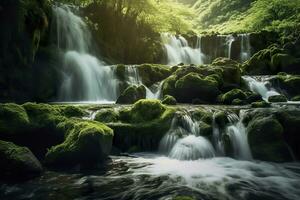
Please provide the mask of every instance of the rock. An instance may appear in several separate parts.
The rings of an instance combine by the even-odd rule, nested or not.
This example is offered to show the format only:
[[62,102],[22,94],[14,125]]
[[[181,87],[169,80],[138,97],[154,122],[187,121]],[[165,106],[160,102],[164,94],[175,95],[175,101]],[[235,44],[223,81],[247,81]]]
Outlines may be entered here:
[[283,95],[276,95],[274,96],[270,96],[268,99],[269,102],[287,102],[287,98]]
[[219,94],[220,92],[218,88],[218,83],[213,79],[208,77],[204,78],[203,78],[198,74],[192,72],[184,76],[177,81],[175,85],[176,90],[176,94],[175,98],[180,102],[189,103],[191,103],[192,99],[198,98],[203,101],[212,103],[215,102],[216,98]]
[[271,106],[270,103],[269,103],[265,101],[258,101],[256,102],[252,102],[251,105],[252,108],[266,108]]
[[118,64],[116,67],[115,75],[116,73],[116,75],[120,81],[125,81],[126,66],[122,64]]
[[279,72],[279,71],[288,72],[295,72],[300,71],[299,69],[297,69],[300,63],[296,58],[291,55],[282,53],[278,53],[274,55],[273,55],[271,59],[271,62],[273,70]]
[[1,177],[10,181],[17,180],[24,180],[32,178],[41,174],[43,170],[41,163],[40,163],[28,148],[18,146],[10,142],[7,142],[0,140],[0,175]]
[[247,95],[247,100],[246,98],[247,103],[251,104],[252,102],[256,102],[263,101],[263,100],[260,94],[253,93],[249,93],[251,94]]
[[67,117],[82,117],[86,115],[88,113],[86,112],[77,106],[67,106],[63,108],[62,111],[63,115]]
[[130,104],[134,103],[139,100],[142,99],[146,98],[146,90],[144,86],[143,85],[139,86],[132,85],[132,86],[127,87],[123,93],[119,96],[116,103],[121,104]]
[[296,95],[298,96],[294,96],[291,100],[292,101],[300,101],[300,95]]
[[25,109],[21,106],[16,104],[10,103],[6,103],[8,104],[0,104],[0,137],[2,133],[3,134],[15,134],[19,132],[21,132],[29,128],[29,118],[27,114]]
[[229,121],[227,117],[227,114],[226,113],[222,111],[219,111],[214,114],[215,122],[222,128],[224,128]]
[[98,122],[82,120],[78,119],[69,119],[65,121],[58,124],[57,128],[61,130],[65,135],[65,139],[63,143],[57,145],[50,148],[46,155],[45,160],[46,165],[52,167],[56,167],[60,168],[67,167],[73,167],[78,165],[81,167],[94,167],[98,164],[101,164],[107,157],[111,151],[113,135],[113,130],[109,128],[103,124]]
[[171,75],[171,76],[164,80],[162,87],[162,91],[163,95],[167,95],[174,96],[176,95],[176,91],[175,86],[177,80],[177,76],[173,75]]
[[120,111],[120,122],[106,124],[114,130],[114,138],[113,142],[114,146],[124,152],[128,151],[132,148],[138,149],[141,151],[157,151],[159,143],[165,133],[169,130],[175,111],[173,108],[167,107],[161,104],[159,100],[140,100],[134,104],[132,108],[125,108]]
[[152,86],[154,83],[159,82],[171,75],[171,69],[170,67],[165,65],[151,64],[143,64],[138,66],[137,66],[139,74],[144,84],[148,87]]
[[176,105],[177,103],[176,99],[172,96],[170,95],[165,95],[162,101],[162,104],[169,105]]
[[199,122],[200,131],[200,135],[206,137],[211,137],[213,133],[213,129],[212,126],[202,121]]
[[284,141],[284,130],[282,126],[276,118],[271,116],[267,117],[256,117],[250,121],[247,128],[249,144],[254,158],[266,161],[273,161],[278,162],[291,161],[292,159],[287,146]]
[[95,121],[103,122],[104,123],[117,122],[119,118],[119,114],[113,109],[100,109],[102,110],[98,111],[95,117]]
[[242,101],[246,99],[247,97],[246,95],[242,90],[238,89],[234,89],[226,93],[221,97],[221,101],[225,104],[232,104],[233,100],[238,99]]

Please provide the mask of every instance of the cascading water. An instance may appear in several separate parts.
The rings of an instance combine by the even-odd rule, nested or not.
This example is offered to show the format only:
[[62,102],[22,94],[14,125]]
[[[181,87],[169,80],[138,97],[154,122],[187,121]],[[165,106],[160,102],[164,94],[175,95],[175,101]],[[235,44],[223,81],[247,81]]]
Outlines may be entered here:
[[204,137],[201,136],[200,133],[199,123],[194,121],[191,117],[187,111],[183,113],[178,113],[178,115],[173,119],[170,130],[168,132],[160,142],[160,152],[167,154],[171,158],[181,160],[196,160],[202,158],[210,158],[215,156],[215,152],[213,147],[209,141]]
[[234,152],[234,157],[240,160],[251,160],[252,156],[250,148],[248,143],[248,139],[245,126],[244,127],[243,120],[245,115],[245,111],[241,110],[238,118],[235,114],[231,114],[232,116],[229,115],[228,119],[232,125],[228,126],[226,131],[228,136],[230,137],[230,140],[232,144]]
[[201,38],[199,37],[195,48],[191,47],[183,36],[179,36],[177,37],[168,33],[162,33],[161,36],[162,42],[163,42],[166,53],[168,60],[168,64],[171,65],[176,65],[180,63],[189,64],[203,64],[204,57],[205,57],[201,50]]
[[226,43],[228,47],[228,56],[227,57],[231,59],[232,57],[232,45],[235,40],[235,39],[232,35],[228,35],[226,38]]
[[56,32],[55,37],[58,48],[63,51],[63,80],[59,95],[59,101],[103,101],[105,102],[117,100],[118,88],[118,82],[113,68],[109,66],[105,66],[105,64],[92,55],[92,49],[91,35],[86,24],[83,19],[73,13],[70,7],[66,5],[61,5],[59,6],[53,6],[53,26]]
[[250,58],[251,54],[250,36],[249,34],[240,34],[239,36],[241,39],[241,49],[240,58],[241,62],[245,62],[246,61]]
[[265,101],[268,101],[269,97],[279,95],[279,93],[274,89],[266,86],[270,85],[269,81],[265,78],[267,77],[243,76],[243,79],[247,84],[250,90],[255,93],[260,94]]
[[146,89],[146,99],[160,99],[161,95],[161,88],[163,84],[163,82],[157,83],[159,84],[155,84],[150,88],[149,88],[143,84],[142,79],[140,78],[138,70],[136,66],[132,65],[127,65],[125,68],[125,72],[126,82],[130,85],[137,85],[135,86],[143,85]]

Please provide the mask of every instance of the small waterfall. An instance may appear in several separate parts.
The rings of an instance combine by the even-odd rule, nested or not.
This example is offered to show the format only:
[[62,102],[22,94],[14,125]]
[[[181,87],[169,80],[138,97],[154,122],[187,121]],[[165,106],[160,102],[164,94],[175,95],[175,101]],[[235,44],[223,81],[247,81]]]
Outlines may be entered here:
[[142,79],[140,78],[138,70],[136,66],[134,65],[127,65],[125,68],[126,82],[130,85],[137,85],[135,86],[143,85],[146,89],[146,99],[160,99],[161,97],[161,90],[163,83],[164,82],[161,82],[152,86],[153,87],[149,88],[143,84]]
[[160,142],[160,152],[167,153],[168,157],[180,160],[196,160],[202,158],[210,158],[215,156],[215,152],[213,147],[209,141],[204,137],[200,136],[200,132],[199,123],[194,121],[186,110],[184,113],[177,113],[177,116],[173,119],[170,130],[168,132]]
[[234,152],[234,157],[241,160],[251,160],[252,156],[250,148],[248,143],[248,139],[245,126],[244,125],[242,121],[243,121],[245,115],[245,111],[241,109],[239,116],[238,116],[234,114],[229,115],[228,118],[230,122],[233,125],[228,126],[226,131],[230,138],[230,140],[232,144]]
[[268,87],[270,84],[270,82],[264,77],[247,76],[243,76],[242,78],[247,84],[250,90],[255,93],[260,94],[265,101],[268,101],[268,98],[272,96],[279,95],[279,94],[275,89]]
[[241,39],[241,49],[240,58],[241,62],[244,62],[248,60],[249,58],[250,60],[251,53],[250,36],[249,34],[240,34],[239,36]]
[[56,32],[55,39],[58,47],[64,52],[63,55],[64,60],[62,69],[64,78],[62,84],[59,94],[59,101],[114,101],[117,99],[118,91],[118,85],[113,68],[109,66],[105,66],[105,64],[92,55],[92,44],[91,35],[86,24],[83,19],[73,13],[70,7],[66,5],[62,5],[58,6],[53,6],[53,26]]
[[232,55],[232,44],[235,40],[235,39],[232,35],[228,35],[226,38],[226,43],[228,47],[228,56],[227,56],[230,60],[232,58],[231,53]]
[[189,64],[203,64],[204,57],[205,57],[201,50],[201,39],[202,38],[198,37],[196,47],[194,48],[191,47],[183,36],[179,36],[177,37],[168,33],[162,33],[161,36],[162,41],[164,45],[165,50],[168,60],[168,64],[171,65],[176,65],[180,63]]

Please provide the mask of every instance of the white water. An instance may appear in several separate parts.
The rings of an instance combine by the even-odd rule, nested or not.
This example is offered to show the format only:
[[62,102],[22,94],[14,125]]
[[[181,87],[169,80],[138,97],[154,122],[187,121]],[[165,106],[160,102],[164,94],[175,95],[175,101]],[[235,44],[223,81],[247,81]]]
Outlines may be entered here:
[[241,62],[245,62],[246,61],[250,58],[251,54],[250,36],[249,34],[240,34],[239,36],[241,39],[241,49],[240,58]]
[[209,158],[217,156],[225,156],[224,143],[222,135],[226,134],[229,136],[234,153],[234,158],[244,160],[251,160],[252,158],[251,151],[248,142],[247,136],[246,129],[242,121],[245,115],[245,111],[240,111],[240,117],[233,113],[228,114],[229,125],[225,128],[225,132],[221,130],[216,122],[215,117],[216,112],[214,113],[213,118],[212,127],[213,125],[213,136],[212,141],[214,145],[206,138],[201,135],[200,122],[193,120],[189,112],[185,111],[177,114],[172,121],[170,130],[166,134],[160,142],[159,151],[164,154],[168,155],[168,157],[180,160],[196,160],[202,158]]
[[118,81],[114,74],[114,69],[105,65],[102,61],[98,60],[92,53],[92,44],[91,35],[86,24],[83,19],[73,13],[69,7],[65,5],[53,6],[53,21],[56,32],[56,39],[57,45],[63,52],[63,65],[62,69],[63,73],[63,80],[59,94],[59,101],[84,101],[82,102],[91,101],[108,102],[117,100],[118,90]]
[[145,87],[146,91],[146,99],[160,99],[161,97],[161,88],[163,84],[163,82],[162,82],[155,84],[149,88],[143,84],[142,79],[140,78],[138,70],[136,66],[134,65],[127,65],[126,67],[125,65],[125,70],[126,82],[130,85],[134,85],[138,86],[142,85]]
[[194,121],[189,114],[185,111],[184,113],[178,113],[178,116],[175,117],[172,122],[171,127],[167,134],[163,138],[160,143],[160,152],[167,154],[171,158],[182,160],[196,160],[202,158],[210,158],[215,156],[215,152],[213,147],[209,141],[204,137],[200,136],[200,132],[199,123]]
[[239,115],[240,116],[236,118],[239,120],[229,118],[229,122],[230,121],[232,125],[228,126],[227,129],[227,133],[229,136],[233,147],[234,153],[234,158],[236,158],[240,160],[252,160],[252,156],[248,141],[247,133],[246,132],[246,128],[243,123],[242,121],[243,121],[245,115],[245,111],[243,110],[241,110]]
[[232,35],[228,35],[226,38],[226,43],[228,47],[228,56],[227,56],[230,60],[232,58],[232,54],[231,56],[232,52],[232,44],[235,40],[235,39]]
[[164,45],[165,50],[168,60],[168,64],[171,65],[176,65],[180,63],[189,64],[203,64],[204,57],[205,57],[201,50],[201,38],[198,38],[197,44],[195,48],[191,47],[188,43],[186,39],[184,37],[180,36],[177,37],[168,33],[162,33],[161,36],[162,41]]
[[263,99],[264,100],[268,102],[269,97],[279,95],[281,94],[276,91],[276,90],[272,88],[269,88],[266,86],[270,84],[268,80],[267,80],[262,77],[257,77],[243,76],[242,78],[247,84],[250,90],[253,92],[261,95]]

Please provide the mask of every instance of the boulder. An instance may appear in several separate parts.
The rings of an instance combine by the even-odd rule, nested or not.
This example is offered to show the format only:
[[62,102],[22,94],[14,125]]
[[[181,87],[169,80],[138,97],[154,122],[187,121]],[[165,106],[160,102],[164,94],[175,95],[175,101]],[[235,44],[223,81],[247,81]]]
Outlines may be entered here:
[[191,103],[192,99],[198,98],[203,101],[206,102],[212,103],[216,101],[216,99],[220,92],[218,88],[218,84],[215,79],[214,79],[210,77],[202,77],[198,74],[192,72],[184,76],[177,81],[176,82],[175,87],[176,91],[176,95],[175,97],[179,102],[190,103]]
[[268,99],[269,102],[275,102],[273,103],[278,102],[287,102],[287,100],[286,96],[282,95],[273,95],[275,96],[270,96]]
[[292,159],[288,147],[285,143],[284,138],[284,128],[275,117],[271,116],[267,117],[256,117],[249,123],[247,128],[249,144],[254,158],[266,161],[273,161],[278,162],[291,161]]
[[133,85],[128,87],[127,87],[123,93],[119,96],[116,103],[121,104],[130,104],[134,103],[139,100],[142,99],[146,98],[146,90],[144,86],[143,85],[137,86]]
[[1,177],[10,181],[19,180],[24,180],[32,178],[41,174],[43,170],[42,166],[41,164],[28,148],[18,146],[10,142],[8,142],[0,140],[0,175]]
[[221,100],[222,103],[227,104],[232,104],[233,102],[233,100],[238,99],[242,101],[246,99],[247,97],[246,95],[242,90],[238,89],[234,89],[222,95]]
[[176,105],[177,103],[176,99],[172,96],[170,95],[165,95],[162,101],[162,104],[169,105]]
[[97,121],[105,123],[116,122],[117,122],[119,118],[119,114],[113,109],[109,108],[110,109],[102,109],[99,111],[97,113],[94,120]]
[[64,142],[50,148],[46,155],[45,160],[46,165],[52,167],[64,168],[65,167],[74,167],[79,165],[81,167],[94,167],[98,164],[101,164],[107,157],[111,151],[113,135],[113,130],[109,128],[103,124],[98,122],[92,121],[83,120],[73,118],[75,119],[69,119],[62,122],[57,125],[57,128],[64,132],[65,138]]

